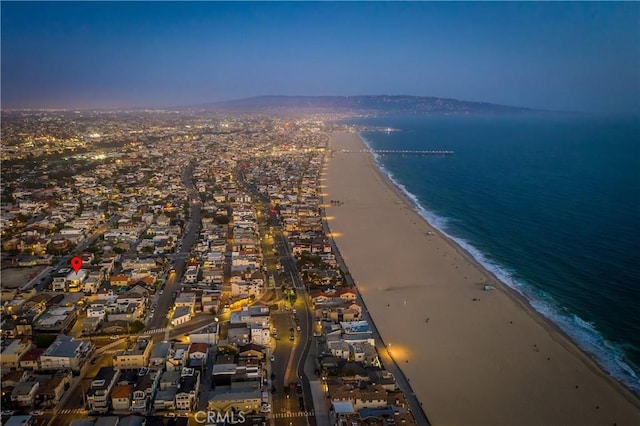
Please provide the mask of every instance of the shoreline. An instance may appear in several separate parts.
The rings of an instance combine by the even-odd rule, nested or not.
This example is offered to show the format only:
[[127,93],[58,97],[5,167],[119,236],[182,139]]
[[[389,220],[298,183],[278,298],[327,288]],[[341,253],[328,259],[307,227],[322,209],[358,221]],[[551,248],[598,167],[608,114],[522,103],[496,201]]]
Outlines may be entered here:
[[[413,201],[382,171],[372,155],[345,157],[336,152],[329,160],[328,199],[334,195],[348,199],[343,206],[326,208],[327,214],[333,218],[328,225],[338,234],[336,242],[385,341],[398,340],[401,347],[395,357],[406,357],[405,363],[397,362],[405,375],[412,380],[412,387],[434,424],[507,424],[516,417],[532,424],[632,424],[640,421],[640,404],[635,394],[608,374],[558,326],[535,310],[526,297],[504,283],[477,261],[471,254],[424,218]],[[416,256],[398,245],[419,253],[418,259],[429,259],[430,267],[416,267],[426,278],[426,284],[411,278],[411,263],[370,274],[366,264],[370,259],[358,252],[358,247],[376,241],[367,232],[367,219],[359,216],[359,201],[372,203],[382,211],[369,225],[369,231],[377,233],[386,242],[397,241],[386,254]],[[437,325],[427,317],[426,341],[419,342],[408,333],[399,332],[389,322],[412,321],[421,329],[425,319],[418,319],[420,311],[446,322]],[[362,137],[354,133],[333,133],[330,138],[330,146],[367,147]],[[404,298],[401,312],[385,312],[397,298],[393,293],[402,293]],[[447,342],[451,348],[442,350],[430,349],[429,356],[423,350],[435,343]],[[397,217],[399,211],[403,217],[381,228],[379,217]],[[409,309],[406,302],[424,299],[423,309]],[[362,284],[363,279],[391,286],[386,288]],[[409,286],[392,285],[397,278],[411,282]],[[526,391],[527,380],[536,385],[536,392]],[[484,284],[495,286],[494,291],[481,291]],[[461,361],[467,375],[455,376],[460,368]],[[350,183],[339,188],[333,174],[339,175],[337,181]],[[525,329],[513,333],[513,322]],[[540,403],[555,408],[541,411]],[[485,304],[493,311],[478,312]],[[425,364],[417,372],[411,364]],[[440,299],[436,304],[428,300],[430,296]],[[592,389],[587,395],[582,389],[584,385]],[[351,170],[335,166],[339,161]],[[528,395],[513,399],[514,394],[523,393]],[[584,417],[569,414],[578,410]],[[530,341],[531,346],[523,350],[523,344]],[[435,379],[441,386],[428,385]],[[390,257],[383,254],[378,262]],[[537,356],[542,351],[550,357]]]
[[[640,399],[640,391],[632,388],[609,373],[604,366],[601,365],[596,355],[583,348],[573,337],[558,324],[538,310],[532,305],[532,301],[522,292],[518,288],[511,286],[498,277],[495,273],[487,268],[466,249],[459,244],[454,238],[430,222],[429,219],[421,214],[420,209],[425,210],[417,201],[411,198],[411,196],[416,196],[406,189],[399,188],[400,183],[396,181],[384,171],[384,167],[372,154],[372,160],[376,165],[380,177],[386,183],[388,188],[395,192],[408,206],[440,236],[447,241],[460,255],[465,257],[481,271],[491,278],[500,286],[504,289],[506,294],[514,299],[515,302],[522,304],[524,309],[532,310],[534,315],[546,326],[561,334],[586,357],[595,364],[595,369],[619,386],[630,393],[633,399]],[[365,137],[358,131],[356,135],[368,149],[372,149]]]

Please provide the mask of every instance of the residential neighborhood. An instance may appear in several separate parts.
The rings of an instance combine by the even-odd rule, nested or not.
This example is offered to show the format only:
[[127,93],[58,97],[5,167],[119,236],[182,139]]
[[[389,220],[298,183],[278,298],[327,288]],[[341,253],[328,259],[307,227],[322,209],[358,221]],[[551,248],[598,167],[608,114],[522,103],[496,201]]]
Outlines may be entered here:
[[[321,115],[293,120],[275,117],[215,117],[159,111],[133,114],[32,112],[3,113],[2,246],[2,424],[62,425],[107,424],[198,424],[198,412],[242,413],[245,424],[416,424],[410,407],[393,374],[384,368],[374,327],[368,321],[356,290],[327,229],[319,178],[328,152],[326,133],[342,126]],[[79,256],[82,266],[75,271],[69,260]]]

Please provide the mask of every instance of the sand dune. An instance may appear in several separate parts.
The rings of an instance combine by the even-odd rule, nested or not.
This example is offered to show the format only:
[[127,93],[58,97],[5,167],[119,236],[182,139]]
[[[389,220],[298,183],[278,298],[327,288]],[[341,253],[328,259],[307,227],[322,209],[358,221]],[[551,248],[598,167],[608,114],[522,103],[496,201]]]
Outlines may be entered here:
[[[334,133],[329,146],[336,151],[328,161],[326,180],[326,209],[332,233],[384,340],[390,344],[391,353],[410,381],[431,422],[438,425],[640,425],[640,402],[636,396],[607,376],[558,329],[530,308],[527,303],[501,284],[463,251],[440,234],[416,213],[401,195],[378,170],[371,155],[336,152],[342,149],[363,149],[363,142],[354,133]],[[483,291],[484,283],[495,284],[495,291]],[[328,200],[341,200],[341,206],[331,205]]]

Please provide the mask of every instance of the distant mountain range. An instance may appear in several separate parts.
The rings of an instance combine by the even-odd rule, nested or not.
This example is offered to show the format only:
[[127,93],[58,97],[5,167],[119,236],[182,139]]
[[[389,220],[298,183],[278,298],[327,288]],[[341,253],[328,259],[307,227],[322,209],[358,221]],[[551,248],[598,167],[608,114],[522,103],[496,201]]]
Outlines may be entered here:
[[262,96],[190,106],[188,109],[197,110],[229,112],[268,112],[272,113],[319,112],[341,112],[383,114],[392,114],[396,113],[421,115],[426,114],[496,114],[526,112],[534,112],[535,110],[526,108],[516,107],[480,102],[474,102],[445,98],[432,97],[393,95],[375,95],[371,96]]

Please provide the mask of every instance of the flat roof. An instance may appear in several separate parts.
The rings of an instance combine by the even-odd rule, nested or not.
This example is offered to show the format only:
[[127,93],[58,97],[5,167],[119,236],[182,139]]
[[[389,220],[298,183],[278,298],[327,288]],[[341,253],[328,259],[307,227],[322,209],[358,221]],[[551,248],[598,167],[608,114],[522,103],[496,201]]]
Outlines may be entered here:
[[24,426],[25,424],[29,424],[30,420],[32,419],[32,415],[16,415],[9,417],[9,419],[3,424],[6,426]]
[[337,414],[343,414],[341,413],[347,414],[354,413],[354,409],[352,403],[350,402],[333,402],[334,412]]
[[68,358],[75,357],[77,350],[81,349],[85,342],[79,341],[73,341],[71,337],[64,335],[60,335],[45,351],[42,355],[46,356]]
[[228,391],[212,392],[209,396],[209,401],[230,401],[248,399],[262,399],[262,394],[261,389],[249,388],[247,389]]

